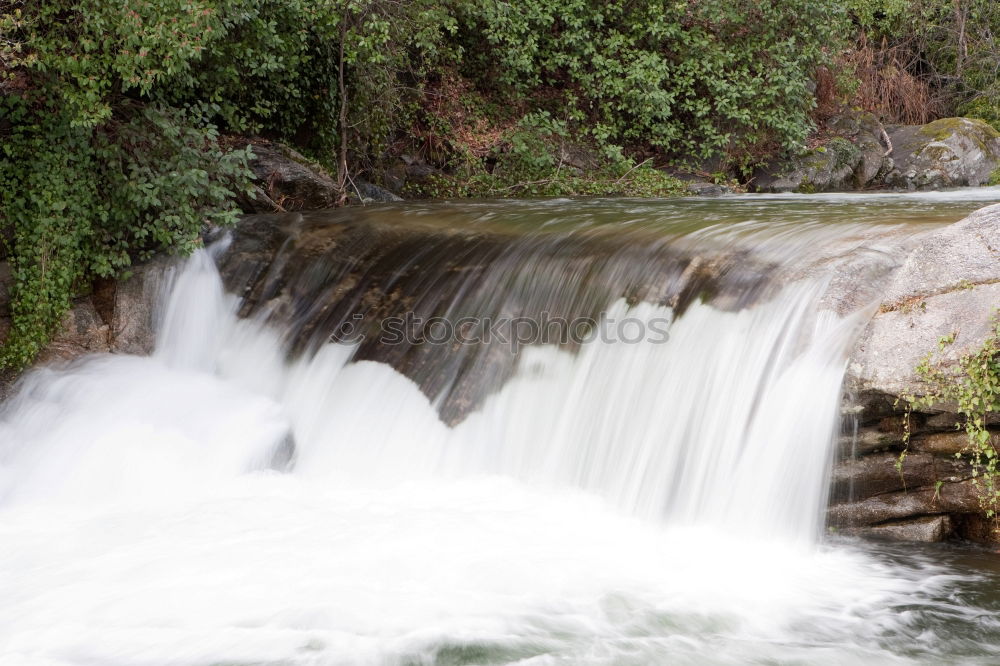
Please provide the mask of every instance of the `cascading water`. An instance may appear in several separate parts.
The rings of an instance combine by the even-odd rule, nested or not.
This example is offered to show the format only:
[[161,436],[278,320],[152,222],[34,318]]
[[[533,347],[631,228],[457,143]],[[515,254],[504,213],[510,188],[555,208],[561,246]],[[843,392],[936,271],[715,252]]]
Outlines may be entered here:
[[[912,555],[902,564],[851,545],[818,545],[844,366],[880,282],[917,228],[900,223],[880,227],[861,220],[836,225],[776,217],[778,199],[766,223],[738,204],[720,220],[695,210],[645,225],[659,210],[608,204],[596,214],[581,203],[537,204],[529,213],[548,217],[542,233],[514,233],[491,226],[502,215],[526,217],[517,207],[473,209],[463,234],[412,246],[408,230],[456,208],[430,208],[373,240],[368,226],[355,233],[342,217],[295,220],[264,271],[248,272],[237,239],[198,253],[171,279],[153,357],[101,356],[30,374],[0,415],[0,664],[424,664],[595,664],[918,661],[959,653],[988,662],[1000,630],[995,613],[953,593],[978,581]],[[482,318],[593,317],[582,339],[545,344],[429,342],[429,327],[410,343],[390,344],[372,332],[403,311],[461,319],[482,335]],[[227,294],[216,263],[240,266],[244,300]],[[325,343],[346,322],[365,321],[365,339]],[[388,312],[367,294],[372,284],[399,308]],[[848,289],[836,281],[847,261],[859,277]]]

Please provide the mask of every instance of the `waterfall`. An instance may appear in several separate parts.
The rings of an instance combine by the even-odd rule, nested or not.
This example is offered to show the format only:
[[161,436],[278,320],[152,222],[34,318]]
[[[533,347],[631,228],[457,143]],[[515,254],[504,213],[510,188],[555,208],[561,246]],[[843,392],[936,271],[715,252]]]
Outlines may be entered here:
[[[817,550],[846,358],[871,312],[869,302],[912,231],[866,224],[705,224],[666,231],[585,224],[534,235],[472,233],[416,246],[394,227],[364,252],[355,241],[377,233],[362,225],[334,243],[316,241],[344,227],[307,218],[279,240],[268,270],[243,271],[239,298],[217,265],[248,266],[236,239],[195,253],[172,280],[152,357],[98,356],[28,375],[0,416],[0,539],[19,545],[0,565],[22,576],[1,585],[0,620],[18,653],[45,663],[150,663],[188,643],[201,646],[184,662],[431,663],[469,641],[497,664],[549,653],[556,663],[657,660],[661,654],[698,656],[716,636],[720,661],[773,654],[766,645],[783,645],[786,658],[792,629],[856,657],[877,653],[879,628],[859,621],[880,614],[930,568],[899,574],[857,552]],[[483,341],[488,318],[544,316],[587,319],[579,340]],[[432,341],[427,326],[410,342],[387,342],[375,335],[404,310],[466,323],[476,342]],[[396,311],[364,298],[371,283],[400,295]],[[329,342],[331,333],[360,320],[364,336]],[[87,641],[86,626],[103,628],[100,648]],[[32,539],[40,520],[51,530],[43,543]],[[349,271],[334,255],[350,251]],[[40,586],[48,596],[37,604],[30,600]],[[842,285],[845,264],[856,279]],[[948,584],[943,575],[924,592]]]

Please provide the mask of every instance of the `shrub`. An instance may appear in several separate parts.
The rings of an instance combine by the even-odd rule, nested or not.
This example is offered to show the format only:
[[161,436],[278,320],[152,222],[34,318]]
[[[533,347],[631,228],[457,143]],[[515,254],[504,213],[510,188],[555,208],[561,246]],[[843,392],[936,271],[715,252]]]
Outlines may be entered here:
[[549,98],[550,112],[584,129],[598,143],[646,144],[675,155],[706,157],[723,153],[794,147],[802,143],[811,128],[809,113],[815,102],[811,89],[816,67],[828,59],[827,47],[836,46],[844,13],[839,2],[803,0],[764,2],[749,0],[657,1],[637,3],[588,0],[531,0],[519,3],[487,0],[460,3],[460,35],[466,45],[465,74],[476,80],[495,83],[524,97],[541,87],[559,92]]
[[[93,276],[115,276],[153,251],[191,249],[205,224],[226,224],[236,219],[233,197],[248,185],[247,150],[224,150],[218,141],[218,130],[294,137],[330,162],[333,146],[363,154],[384,143],[393,114],[402,107],[396,77],[404,67],[416,73],[420,58],[434,54],[440,33],[452,25],[432,1],[401,3],[379,0],[137,0],[124,5],[103,0],[50,0],[44,3],[8,5],[0,15],[0,175],[6,187],[0,195],[0,229],[13,269],[12,330],[0,353],[0,367],[19,367],[29,362],[58,324],[72,297]],[[345,90],[357,91],[349,108]]]

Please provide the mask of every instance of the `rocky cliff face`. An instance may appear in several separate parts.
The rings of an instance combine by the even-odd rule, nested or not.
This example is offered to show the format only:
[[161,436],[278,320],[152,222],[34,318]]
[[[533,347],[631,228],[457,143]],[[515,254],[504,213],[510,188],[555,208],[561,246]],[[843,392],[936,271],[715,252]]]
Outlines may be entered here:
[[[955,405],[943,404],[910,414],[907,443],[903,396],[926,394],[926,386],[914,370],[930,351],[947,370],[963,355],[980,348],[993,329],[992,318],[1000,304],[1000,205],[983,208],[962,221],[925,237],[894,275],[878,310],[860,340],[848,367],[846,409],[848,424],[835,471],[830,525],[850,531],[901,539],[940,540],[954,534],[980,540],[996,540],[995,526],[981,515],[979,488],[973,481],[972,468],[960,457],[968,441]],[[992,424],[994,443],[1000,446],[1000,414]],[[938,340],[954,336],[954,342],[939,351]]]

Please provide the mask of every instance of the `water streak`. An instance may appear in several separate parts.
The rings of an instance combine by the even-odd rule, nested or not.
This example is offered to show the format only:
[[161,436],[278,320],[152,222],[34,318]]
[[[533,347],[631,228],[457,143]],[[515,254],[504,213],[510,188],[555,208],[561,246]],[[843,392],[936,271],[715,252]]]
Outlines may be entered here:
[[[155,353],[151,358],[101,356],[30,374],[0,416],[0,613],[0,664],[423,663],[728,663],[769,660],[821,663],[919,661],[951,649],[988,662],[988,636],[1000,637],[1000,623],[967,601],[943,604],[955,585],[983,584],[916,557],[904,565],[848,546],[817,546],[845,360],[868,311],[837,312],[826,307],[842,257],[890,265],[903,233],[857,224],[835,228],[752,225],[748,229],[720,226],[677,234],[664,247],[700,247],[702,255],[732,251],[736,238],[779,268],[759,282],[726,287],[758,290],[751,303],[735,308],[696,297],[680,315],[668,302],[638,302],[606,289],[600,308],[610,321],[670,322],[667,341],[592,340],[580,346],[538,345],[521,348],[509,373],[482,374],[489,386],[480,405],[451,426],[440,417],[446,390],[435,394],[389,364],[356,358],[358,346],[331,344],[289,359],[289,331],[276,325],[272,309],[240,320],[240,300],[226,293],[212,253],[199,251],[173,281]],[[486,284],[512,290],[485,300],[471,288],[448,293],[446,308],[539,309],[562,299],[588,301],[536,250],[489,254]],[[552,247],[580,241],[577,231],[538,239]],[[429,299],[445,277],[421,275]],[[611,262],[602,279],[632,274]],[[970,626],[987,638],[977,643],[948,637],[972,635]]]

